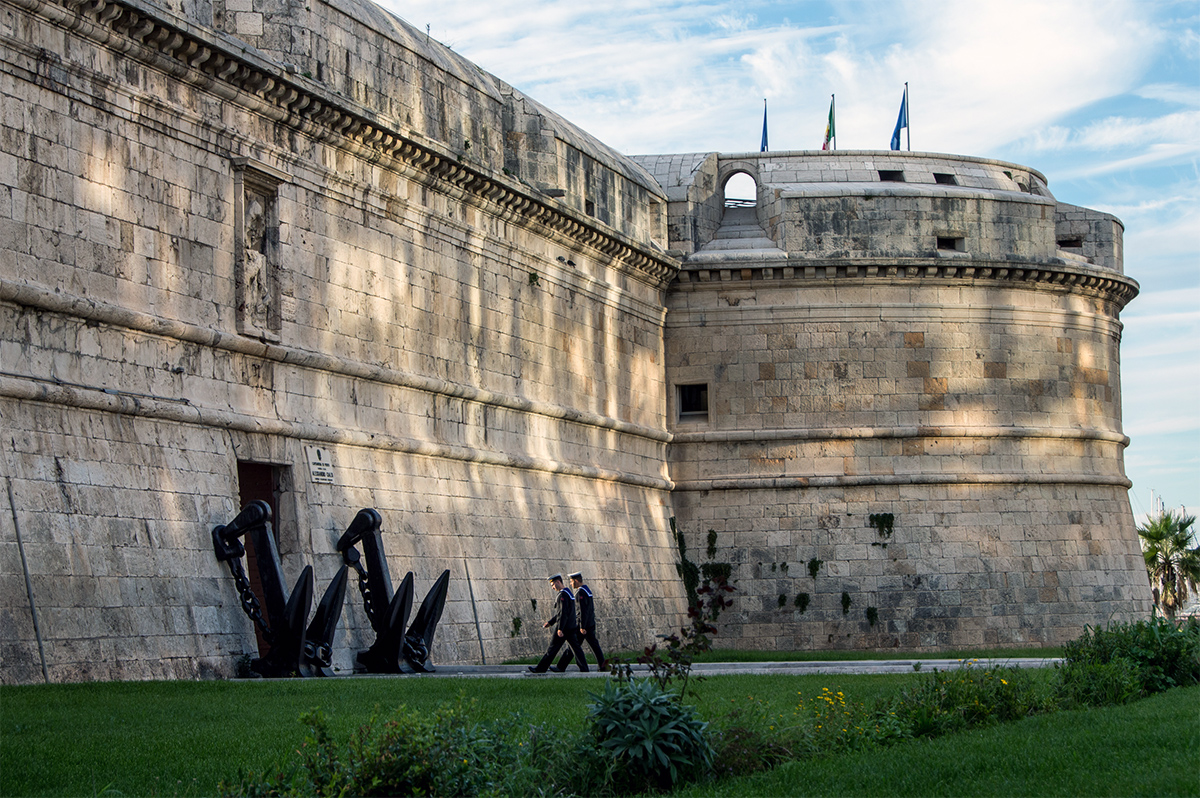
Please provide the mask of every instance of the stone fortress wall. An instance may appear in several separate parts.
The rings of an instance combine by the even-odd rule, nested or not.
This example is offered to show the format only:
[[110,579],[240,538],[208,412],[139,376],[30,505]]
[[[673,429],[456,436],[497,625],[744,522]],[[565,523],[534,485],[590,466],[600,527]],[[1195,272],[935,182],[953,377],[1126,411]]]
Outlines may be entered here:
[[[320,592],[341,563],[333,545],[361,506],[379,509],[394,581],[414,570],[418,600],[445,567],[454,577],[433,653],[434,662],[495,660],[539,651],[551,601],[546,574],[580,567],[603,581],[602,633],[612,646],[639,646],[680,622],[683,600],[669,531],[662,327],[665,287],[676,265],[652,244],[661,191],[641,168],[371,5],[313,3],[308,11],[269,20],[270,37],[227,34],[200,20],[142,4],[4,3],[0,190],[3,476],[13,496],[0,521],[0,654],[6,683],[42,678],[17,537],[22,539],[50,680],[226,675],[256,641],[226,568],[214,558],[210,531],[263,490],[275,505],[283,568],[289,582],[312,563]],[[335,665],[346,671],[374,637],[352,586],[337,641]],[[332,485],[311,478],[313,456],[333,465]],[[279,39],[310,48],[281,53]]]
[[[723,636],[747,647],[908,647],[1057,642],[1087,623],[1149,611],[1122,471],[1116,314],[1137,289],[1121,272],[1119,221],[1055,202],[1036,171],[977,159],[882,153],[625,156],[365,0],[185,0],[178,8],[137,0],[0,0],[0,409],[6,506],[0,517],[0,682],[50,680],[222,677],[257,643],[208,534],[252,497],[271,500],[288,580],[312,563],[320,592],[341,563],[333,544],[361,506],[380,510],[393,579],[414,570],[419,596],[445,567],[454,574],[433,662],[493,662],[541,649],[547,573],[581,567],[597,583],[602,636],[608,648],[640,647],[681,624],[684,599],[668,518],[678,516],[690,557],[702,560],[709,528],[740,586]],[[334,654],[343,673],[372,638],[359,597],[350,589]],[[725,210],[721,186],[737,170],[753,174],[760,188],[756,208]],[[680,418],[679,385],[707,385],[710,409]],[[888,547],[863,517],[893,513]],[[903,171],[906,183],[880,182],[878,170]],[[811,557],[826,561],[814,582],[804,569]]]
[[[1137,290],[1121,272],[1121,225],[1110,215],[1056,203],[1040,173],[1011,164],[936,154],[838,152],[696,156],[691,172],[677,168],[680,156],[641,159],[668,191],[671,235],[698,233],[671,245],[691,251],[667,299],[667,371],[670,384],[706,386],[707,412],[684,413],[671,396],[673,499],[695,559],[707,556],[710,533],[717,543],[712,558],[731,565],[739,597],[722,630],[742,646],[759,648],[920,648],[1058,644],[1077,635],[1081,627],[1148,612],[1146,578],[1128,504],[1120,418],[1119,311]],[[755,208],[724,208],[721,185],[739,171],[757,180]],[[720,226],[688,226],[688,220],[719,215]]]

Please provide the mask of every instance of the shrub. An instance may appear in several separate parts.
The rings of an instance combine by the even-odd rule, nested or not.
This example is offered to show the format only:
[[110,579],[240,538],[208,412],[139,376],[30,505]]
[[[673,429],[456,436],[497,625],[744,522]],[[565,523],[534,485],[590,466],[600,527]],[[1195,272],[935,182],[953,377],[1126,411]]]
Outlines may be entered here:
[[294,762],[265,774],[248,774],[233,784],[221,782],[220,794],[230,796],[365,796],[410,795],[467,796],[535,794],[569,780],[561,734],[538,727],[525,727],[519,718],[472,724],[461,700],[456,706],[444,705],[429,715],[402,707],[383,723],[376,714],[341,746],[331,736],[322,712],[307,713],[301,717],[310,730]]
[[1042,695],[1030,674],[1019,668],[999,668],[977,667],[969,662],[957,670],[932,672],[921,676],[916,686],[902,690],[887,711],[891,712],[917,736],[935,736],[993,722],[1014,720],[1044,711],[1049,707],[1049,699]]
[[717,778],[748,775],[756,772],[768,770],[795,757],[796,728],[786,726],[783,715],[771,715],[763,702],[748,696],[745,706],[734,705],[727,714],[714,720],[711,736],[714,752],[713,771]]
[[823,688],[820,694],[808,702],[800,700],[795,714],[803,721],[794,734],[796,749],[810,756],[835,752],[856,750],[890,744],[912,736],[908,724],[887,705],[869,709],[863,703],[847,702],[842,692]]
[[[593,746],[580,752],[605,759],[604,773],[610,787],[620,793],[641,792],[649,788],[669,789],[677,783],[711,773],[713,750],[707,736],[707,724],[696,717],[694,708],[679,703],[674,694],[663,689],[650,680],[632,680],[621,683],[608,682],[602,694],[594,694],[587,718]],[[590,784],[584,792],[595,790],[600,785]]]
[[1068,669],[1084,665],[1106,665],[1121,658],[1135,667],[1140,680],[1140,691],[1146,694],[1160,692],[1174,686],[1186,686],[1200,683],[1200,623],[1193,617],[1180,625],[1158,616],[1149,620],[1127,623],[1111,624],[1103,629],[1088,627],[1080,638],[1064,645],[1064,666],[1060,670],[1060,675]]
[[1116,657],[1106,662],[1078,662],[1066,663],[1058,668],[1056,673],[1057,683],[1057,696],[1062,708],[1071,708],[1079,706],[1103,706],[1124,704],[1140,697],[1142,693],[1142,680],[1139,668],[1125,657]]

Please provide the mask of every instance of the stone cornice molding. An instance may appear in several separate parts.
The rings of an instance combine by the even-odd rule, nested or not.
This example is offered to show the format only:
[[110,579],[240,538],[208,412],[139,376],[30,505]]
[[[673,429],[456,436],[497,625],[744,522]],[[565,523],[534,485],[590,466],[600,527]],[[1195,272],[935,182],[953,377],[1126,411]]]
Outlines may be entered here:
[[1135,280],[1115,272],[1068,263],[1060,259],[1041,261],[1000,261],[959,256],[947,257],[812,259],[790,255],[786,264],[754,265],[739,263],[685,263],[672,290],[712,287],[727,289],[731,283],[786,282],[801,284],[806,282],[877,281],[895,282],[901,280],[936,281],[940,284],[951,284],[961,281],[986,281],[1011,287],[1046,288],[1097,295],[1123,309],[1139,292],[1139,285]]
[[495,206],[500,217],[521,222],[590,249],[613,262],[614,267],[661,290],[678,270],[678,262],[668,255],[633,240],[564,205],[549,205],[520,184],[493,173],[432,141],[415,141],[398,130],[398,126],[362,105],[334,93],[314,81],[288,72],[286,68],[236,38],[194,25],[187,20],[134,0],[7,0],[12,3],[116,51],[131,53],[177,78],[334,145],[345,148],[373,163],[387,158]]
[[1134,484],[1125,476],[1070,473],[1005,474],[963,473],[917,474],[899,475],[797,476],[753,477],[735,476],[676,481],[673,490],[679,492],[733,490],[770,490],[839,487],[899,486],[910,485],[1005,485],[1038,484],[1091,485],[1111,486],[1127,489]]
[[1097,429],[1012,426],[910,426],[904,427],[815,428],[803,429],[771,429],[675,431],[672,444],[743,443],[774,443],[786,442],[877,439],[956,438],[1028,438],[1105,441],[1127,447],[1131,439],[1119,432]]

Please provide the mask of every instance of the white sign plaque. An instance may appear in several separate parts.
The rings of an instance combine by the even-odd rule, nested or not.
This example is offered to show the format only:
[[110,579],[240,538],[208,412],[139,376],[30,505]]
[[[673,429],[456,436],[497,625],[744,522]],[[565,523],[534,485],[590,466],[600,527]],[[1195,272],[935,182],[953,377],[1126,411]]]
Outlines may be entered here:
[[314,445],[305,445],[305,451],[309,466],[311,482],[319,484],[334,484],[334,473],[332,460],[328,450]]

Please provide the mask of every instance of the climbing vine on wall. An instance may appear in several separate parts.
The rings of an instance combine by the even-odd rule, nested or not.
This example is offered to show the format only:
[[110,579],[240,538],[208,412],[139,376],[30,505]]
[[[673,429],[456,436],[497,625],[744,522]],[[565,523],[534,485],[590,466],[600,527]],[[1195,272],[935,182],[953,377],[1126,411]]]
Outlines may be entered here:
[[881,546],[886,548],[888,542],[892,536],[894,528],[894,515],[891,513],[869,514],[869,522],[872,527],[876,529],[879,540],[872,542],[872,546]]
[[700,575],[700,568],[687,557],[686,546],[684,535],[677,525],[676,519],[673,515],[669,520],[670,529],[678,547],[680,562],[676,564],[676,569],[683,582],[688,598],[689,606],[695,606],[698,602],[698,596],[697,589],[699,585]]
[[[732,564],[725,562],[707,562],[697,565],[688,558],[684,535],[677,525],[676,519],[673,515],[669,520],[670,528],[679,551],[680,562],[676,564],[676,569],[684,583],[690,607],[696,606],[699,600],[698,590],[701,582],[717,584],[732,584]],[[717,551],[717,532],[710,528],[707,538],[707,553],[711,561]]]

